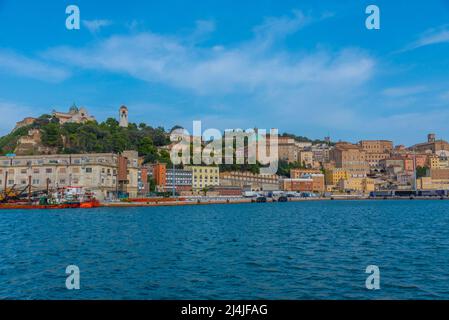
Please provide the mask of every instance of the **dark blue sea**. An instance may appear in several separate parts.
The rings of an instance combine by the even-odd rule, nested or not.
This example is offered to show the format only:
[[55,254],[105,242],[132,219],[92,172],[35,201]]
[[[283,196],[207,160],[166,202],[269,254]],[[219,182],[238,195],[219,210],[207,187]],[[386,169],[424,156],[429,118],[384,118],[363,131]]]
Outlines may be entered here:
[[[104,208],[89,210],[21,211],[0,211],[0,299],[449,299],[449,201],[406,201],[336,201],[139,208]],[[366,275],[365,270],[368,265],[377,265],[380,270],[380,290],[368,290],[365,286]],[[67,265],[77,265],[80,270],[80,290],[68,290],[65,285]]]

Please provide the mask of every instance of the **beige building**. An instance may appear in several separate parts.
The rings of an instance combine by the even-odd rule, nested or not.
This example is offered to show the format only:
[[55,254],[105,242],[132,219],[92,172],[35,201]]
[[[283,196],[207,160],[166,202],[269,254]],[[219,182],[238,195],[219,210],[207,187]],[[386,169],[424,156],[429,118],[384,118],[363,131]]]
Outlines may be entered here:
[[346,170],[351,177],[358,177],[362,178],[366,176],[369,171],[369,165],[366,159],[366,153],[360,146],[344,142],[336,144],[334,148],[330,152],[330,160],[334,162],[336,168],[341,168]]
[[184,168],[192,172],[192,189],[195,191],[199,191],[205,188],[213,187],[215,186],[219,186],[220,180],[219,167],[209,166],[188,166]]
[[220,186],[231,187],[238,187],[244,189],[249,189],[253,191],[272,190],[279,190],[279,181],[280,177],[277,175],[265,175],[248,172],[230,171],[232,172],[224,172],[220,173]]
[[449,168],[449,158],[447,157],[441,157],[435,154],[436,155],[432,155],[427,158],[427,164],[430,169],[444,169]]
[[[285,137],[278,137],[278,152],[279,160],[286,161],[290,163],[299,162],[303,163],[300,160],[300,154],[304,149],[312,146],[312,143],[308,142],[296,142],[293,138]],[[313,153],[312,156],[312,163],[313,165]]]
[[417,179],[416,182],[417,189],[422,190],[440,190],[449,189],[449,179],[434,179],[431,177],[423,177]]
[[393,149],[393,142],[388,140],[363,140],[359,142],[360,147],[365,151],[368,153],[374,153],[372,154],[379,153],[391,153]]
[[345,191],[368,193],[375,190],[375,184],[373,179],[367,178],[355,178],[351,177],[347,179],[339,181],[338,186],[339,189]]
[[10,188],[23,189],[27,187],[30,179],[33,191],[41,191],[71,186],[79,186],[90,190],[95,193],[97,199],[111,198],[118,191],[128,192],[131,197],[137,196],[138,184],[138,174],[137,159],[128,158],[132,153],[125,154],[121,156],[116,154],[108,153],[102,154],[80,154],[58,155],[18,156],[12,158],[6,157],[0,157],[0,189]]
[[36,118],[31,117],[27,117],[22,120],[16,123],[14,130],[16,130],[23,127],[33,124],[36,119]]
[[82,107],[78,109],[74,104],[69,110],[69,112],[65,112],[53,111],[52,113],[53,117],[59,119],[60,124],[63,124],[67,122],[72,123],[83,123],[89,121],[93,121],[96,119],[92,116],[90,116],[86,108]]
[[410,148],[409,149],[415,152],[422,153],[427,153],[436,154],[440,156],[445,156],[449,155],[449,144],[447,141],[441,140],[437,140],[435,134],[431,133],[432,134],[428,134],[428,137],[427,142],[418,144],[415,145]]
[[308,168],[310,168],[314,167],[314,161],[313,152],[311,151],[300,151],[299,156],[299,163],[303,165]]

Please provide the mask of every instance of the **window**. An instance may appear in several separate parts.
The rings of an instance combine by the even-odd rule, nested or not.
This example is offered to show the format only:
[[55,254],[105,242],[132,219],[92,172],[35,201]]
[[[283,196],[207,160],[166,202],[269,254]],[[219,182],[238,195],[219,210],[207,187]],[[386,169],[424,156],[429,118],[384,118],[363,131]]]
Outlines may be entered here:
[[39,174],[40,172],[40,170],[38,169],[33,169],[33,173],[35,174]]
[[60,168],[59,171],[61,173],[66,173],[66,168]]
[[76,168],[72,168],[72,173],[79,173],[80,171],[78,167],[74,167]]
[[87,173],[92,173],[92,168],[88,167],[90,168],[86,168],[85,171]]
[[27,183],[27,181],[25,180],[21,180],[20,184],[22,185],[26,185]]
[[66,182],[66,180],[64,179],[60,179],[60,184],[65,184]]
[[52,173],[53,172],[52,168],[46,168],[46,173]]
[[8,185],[14,185],[14,180],[8,180]]
[[22,174],[26,174],[27,172],[27,170],[25,169],[21,169],[20,173]]
[[38,179],[33,179],[32,184],[35,185],[39,185],[40,184],[40,180]]

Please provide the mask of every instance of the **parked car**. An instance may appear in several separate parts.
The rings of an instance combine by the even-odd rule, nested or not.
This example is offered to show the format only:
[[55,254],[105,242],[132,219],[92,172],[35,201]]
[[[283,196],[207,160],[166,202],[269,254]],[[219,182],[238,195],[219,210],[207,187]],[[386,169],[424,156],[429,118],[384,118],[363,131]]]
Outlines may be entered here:
[[260,196],[256,198],[256,202],[259,203],[263,203],[267,202],[267,198],[263,196]]

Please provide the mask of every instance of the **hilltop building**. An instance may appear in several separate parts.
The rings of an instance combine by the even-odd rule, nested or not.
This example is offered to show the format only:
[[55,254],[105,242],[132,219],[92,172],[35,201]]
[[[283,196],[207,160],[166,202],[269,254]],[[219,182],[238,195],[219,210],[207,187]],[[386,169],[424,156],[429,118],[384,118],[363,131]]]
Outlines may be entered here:
[[448,156],[449,154],[449,143],[446,141],[441,139],[437,140],[435,134],[431,133],[432,134],[428,134],[428,141],[424,143],[417,144],[409,148],[411,150],[415,152],[422,153],[429,153],[436,154],[439,156]]
[[83,107],[79,108],[74,105],[68,110],[70,111],[66,112],[62,112],[56,111],[54,110],[52,113],[53,117],[58,119],[60,123],[60,124],[69,123],[83,123],[89,121],[95,121],[95,118],[92,116],[90,116],[87,109]]
[[125,128],[127,128],[129,123],[128,120],[128,108],[124,105],[120,107],[119,112],[119,126]]
[[19,129],[19,128],[27,126],[33,124],[36,119],[36,118],[31,117],[27,117],[22,120],[16,123],[16,125],[14,129],[15,130]]

